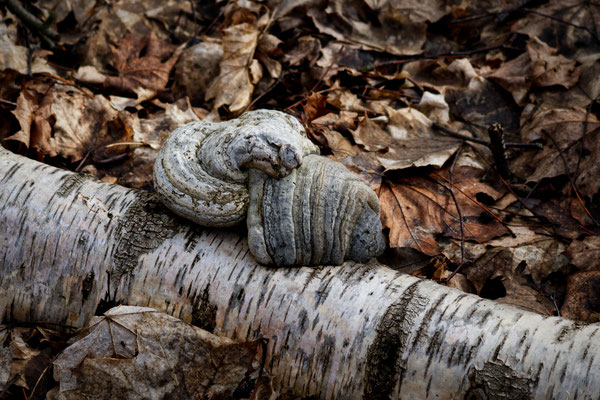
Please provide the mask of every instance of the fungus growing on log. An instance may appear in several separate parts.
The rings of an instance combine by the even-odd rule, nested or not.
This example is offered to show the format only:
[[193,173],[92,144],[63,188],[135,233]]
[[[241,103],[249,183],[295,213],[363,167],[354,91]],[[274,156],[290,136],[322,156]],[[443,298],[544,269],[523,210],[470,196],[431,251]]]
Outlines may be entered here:
[[368,186],[341,164],[318,155],[319,149],[307,138],[303,127],[294,117],[278,111],[258,110],[246,113],[237,119],[218,123],[200,121],[181,126],[174,130],[161,149],[154,168],[154,180],[156,191],[166,206],[176,213],[201,225],[223,227],[235,225],[247,219],[249,248],[259,262],[278,266],[340,264],[347,260],[365,262],[381,253],[385,247],[379,215],[380,210],[377,196]]

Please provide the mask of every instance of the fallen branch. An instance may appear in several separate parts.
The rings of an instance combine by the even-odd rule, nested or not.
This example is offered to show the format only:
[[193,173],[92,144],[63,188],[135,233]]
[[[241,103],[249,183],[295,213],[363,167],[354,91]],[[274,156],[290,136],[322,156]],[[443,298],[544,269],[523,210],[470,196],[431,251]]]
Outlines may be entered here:
[[254,263],[243,237],[233,230],[211,230],[197,227],[170,214],[151,193],[111,185],[29,160],[0,148],[0,321],[42,321],[82,327],[91,319],[101,301],[152,307],[237,340],[268,339],[267,367],[277,378],[275,384],[296,394],[320,398],[417,399],[484,398],[596,398],[600,390],[600,325],[585,325],[557,317],[540,316],[396,272],[382,265],[347,263],[340,267],[294,268],[267,268]]

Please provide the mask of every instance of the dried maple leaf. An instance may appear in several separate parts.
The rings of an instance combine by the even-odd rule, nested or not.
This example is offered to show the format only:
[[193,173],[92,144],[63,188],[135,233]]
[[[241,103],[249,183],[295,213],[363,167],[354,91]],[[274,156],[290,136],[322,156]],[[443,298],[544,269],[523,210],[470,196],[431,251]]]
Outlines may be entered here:
[[507,227],[492,217],[486,207],[476,200],[477,194],[484,193],[494,199],[500,198],[501,193],[480,181],[469,168],[459,168],[454,171],[453,184],[449,182],[446,171],[435,172],[426,177],[416,177],[402,178],[395,182],[388,182],[382,185],[379,194],[381,209],[381,216],[384,227],[388,228],[390,247],[411,247],[429,255],[435,255],[441,252],[435,236],[442,234],[447,237],[461,238],[459,214],[449,189],[451,186],[462,215],[464,239],[481,243],[510,232]]
[[206,100],[215,99],[213,107],[218,108],[224,105],[229,106],[229,110],[234,113],[241,111],[250,104],[256,78],[252,73],[257,69],[251,70],[259,32],[255,25],[248,23],[242,23],[225,29],[222,41],[223,45],[223,56],[220,63],[220,74],[209,87],[205,95]]
[[104,83],[105,87],[128,93],[138,93],[140,88],[149,89],[155,93],[165,88],[168,82],[170,72],[177,60],[180,52],[170,43],[159,39],[152,33],[148,36],[141,36],[133,34],[128,34],[115,45],[111,45],[112,55],[112,66],[117,70],[118,76],[107,77]]

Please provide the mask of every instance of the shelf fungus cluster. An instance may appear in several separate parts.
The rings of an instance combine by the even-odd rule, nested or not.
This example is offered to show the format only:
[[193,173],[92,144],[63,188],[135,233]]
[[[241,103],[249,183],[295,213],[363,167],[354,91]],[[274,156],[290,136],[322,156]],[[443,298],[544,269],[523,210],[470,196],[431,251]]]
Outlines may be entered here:
[[263,264],[286,266],[340,264],[347,260],[365,262],[381,253],[385,247],[379,215],[379,203],[376,194],[364,183],[341,164],[319,155],[319,149],[307,139],[303,127],[294,117],[278,111],[259,110],[246,113],[237,119],[219,123],[200,121],[181,126],[174,130],[161,149],[154,168],[155,189],[165,205],[179,215],[205,226],[233,226],[247,219],[249,247],[255,258]]

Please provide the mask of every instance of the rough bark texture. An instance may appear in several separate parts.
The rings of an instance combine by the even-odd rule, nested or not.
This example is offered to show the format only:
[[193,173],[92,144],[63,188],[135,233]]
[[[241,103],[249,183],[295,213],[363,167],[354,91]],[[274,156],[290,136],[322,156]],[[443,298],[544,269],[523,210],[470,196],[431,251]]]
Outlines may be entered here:
[[81,327],[91,318],[101,300],[152,307],[240,341],[262,337],[268,339],[268,367],[278,378],[278,384],[302,395],[313,395],[319,398],[412,399],[488,398],[499,399],[597,398],[600,388],[600,327],[526,312],[408,276],[377,264],[347,263],[339,267],[294,268],[274,269],[258,265],[249,254],[245,238],[233,230],[200,229],[170,214],[152,194],[99,182],[13,155],[0,148],[0,321],[45,321]]

